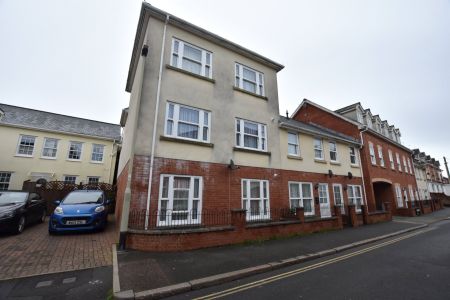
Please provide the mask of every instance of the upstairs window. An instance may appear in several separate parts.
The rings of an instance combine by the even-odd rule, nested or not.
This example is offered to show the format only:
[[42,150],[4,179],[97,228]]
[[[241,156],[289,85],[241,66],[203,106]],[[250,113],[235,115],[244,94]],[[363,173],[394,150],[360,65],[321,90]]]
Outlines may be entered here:
[[57,153],[58,140],[57,139],[49,138],[45,138],[44,141],[43,149],[42,153],[42,157],[51,158],[55,158]]
[[337,157],[337,147],[336,142],[332,141],[329,142],[330,159],[332,161],[336,162],[338,160]]
[[318,138],[314,138],[314,155],[315,159],[324,160],[323,148],[323,144],[322,139]]
[[94,144],[93,144],[92,148],[91,161],[96,162],[101,162],[103,161],[104,151],[104,145]]
[[264,75],[261,73],[255,70],[237,63],[235,65],[235,86],[249,92],[263,96],[265,96],[264,87]]
[[391,169],[393,169],[394,171],[395,167],[394,161],[393,157],[393,154],[391,150],[389,148],[388,152],[390,163]]
[[82,148],[82,143],[80,142],[72,142],[74,141],[70,142],[68,157],[68,159],[73,160],[81,160]]
[[378,150],[378,155],[380,162],[380,166],[384,167],[385,165],[382,149],[382,146],[379,145],[377,146]]
[[263,151],[267,151],[267,147],[266,143],[267,137],[267,132],[266,125],[241,119],[236,119],[236,146],[241,148],[245,148],[258,150]]
[[405,156],[401,157],[403,158],[403,164],[405,172],[408,173],[408,170]]
[[195,74],[211,78],[212,68],[212,53],[193,45],[177,39],[173,39],[172,46],[172,50],[171,65],[173,66]]
[[398,167],[398,171],[402,172],[400,171],[402,171],[400,157],[398,153],[396,153],[396,159]]
[[376,165],[376,160],[374,147],[373,143],[369,142],[369,151],[371,162],[374,165]]
[[17,154],[23,156],[33,156],[34,149],[35,145],[35,141],[36,137],[32,136],[24,135],[20,135],[19,139],[19,143],[17,151]]
[[298,134],[294,133],[288,132],[288,153],[289,155],[298,156],[300,155],[299,147],[299,143]]
[[396,184],[398,185],[395,185],[396,198],[397,202],[397,207],[399,208],[404,206],[403,203],[403,201],[401,191],[400,185]]
[[350,155],[350,161],[352,165],[357,165],[358,163],[356,152],[354,147],[349,147]]
[[412,174],[413,174],[413,171],[411,162],[409,158],[408,157],[407,162],[409,170],[409,173]]
[[166,122],[165,135],[168,136],[185,139],[195,140],[203,142],[210,142],[210,123],[211,121],[210,112],[195,108],[169,102],[167,103],[166,116]]

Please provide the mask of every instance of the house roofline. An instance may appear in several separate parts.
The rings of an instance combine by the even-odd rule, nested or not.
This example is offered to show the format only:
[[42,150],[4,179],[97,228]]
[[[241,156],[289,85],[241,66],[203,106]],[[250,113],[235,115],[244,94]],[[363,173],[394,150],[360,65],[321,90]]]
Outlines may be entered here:
[[129,67],[127,81],[125,91],[131,92],[132,85],[134,78],[144,37],[149,19],[150,16],[165,22],[167,16],[169,16],[169,24],[183,29],[195,35],[199,36],[228,49],[261,63],[277,71],[278,72],[284,68],[284,66],[266,57],[217,35],[200,27],[159,9],[143,1],[141,8],[141,10],[133,48],[132,55]]

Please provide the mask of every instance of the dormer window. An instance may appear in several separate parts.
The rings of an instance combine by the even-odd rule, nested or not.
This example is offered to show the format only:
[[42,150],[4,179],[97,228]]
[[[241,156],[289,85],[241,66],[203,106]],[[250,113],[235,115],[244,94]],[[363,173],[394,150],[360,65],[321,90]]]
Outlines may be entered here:
[[364,123],[363,117],[362,113],[358,110],[356,111],[357,121],[362,124],[363,123]]
[[368,128],[373,129],[373,126],[371,118],[368,114],[366,117],[366,123],[368,127]]

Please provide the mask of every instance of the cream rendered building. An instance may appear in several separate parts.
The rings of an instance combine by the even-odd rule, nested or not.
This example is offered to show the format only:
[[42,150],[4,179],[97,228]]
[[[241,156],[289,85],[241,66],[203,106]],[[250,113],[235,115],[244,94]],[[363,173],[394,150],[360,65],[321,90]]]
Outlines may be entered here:
[[0,190],[22,190],[23,182],[27,180],[35,181],[42,178],[48,181],[64,181],[70,183],[89,183],[102,182],[113,183],[118,145],[120,141],[120,125],[112,124],[41,111],[4,104],[0,104],[0,135],[1,139],[0,150]]

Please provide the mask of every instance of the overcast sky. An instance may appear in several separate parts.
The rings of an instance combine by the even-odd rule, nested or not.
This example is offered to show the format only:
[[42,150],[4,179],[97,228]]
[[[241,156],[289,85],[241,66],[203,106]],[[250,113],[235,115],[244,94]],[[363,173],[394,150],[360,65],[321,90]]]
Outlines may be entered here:
[[[162,0],[149,3],[285,65],[278,77],[280,113],[284,115],[286,110],[292,113],[304,97],[333,110],[360,101],[362,105],[400,129],[404,144],[412,149],[418,147],[442,161],[442,156],[450,156],[450,0],[325,1],[316,0],[304,1],[182,1]],[[141,4],[140,0],[76,1],[52,1],[0,0],[0,102],[109,122],[118,123],[121,109],[128,105],[129,94],[125,92],[125,85]]]

